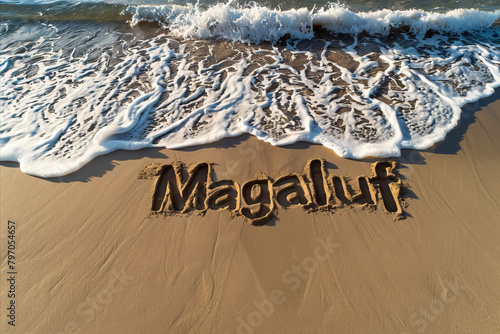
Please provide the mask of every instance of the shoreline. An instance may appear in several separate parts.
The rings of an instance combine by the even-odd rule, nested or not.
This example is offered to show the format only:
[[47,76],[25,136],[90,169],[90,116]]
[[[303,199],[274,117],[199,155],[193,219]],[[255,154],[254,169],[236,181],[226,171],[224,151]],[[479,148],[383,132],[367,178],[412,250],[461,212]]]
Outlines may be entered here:
[[[17,223],[18,261],[16,306],[18,317],[15,329],[8,325],[3,310],[0,330],[7,333],[87,333],[188,332],[207,333],[332,332],[417,333],[496,333],[500,328],[500,283],[499,245],[500,183],[497,170],[500,163],[500,100],[496,95],[469,107],[468,114],[440,145],[426,151],[404,151],[401,158],[352,160],[340,158],[323,146],[300,142],[289,147],[275,147],[248,135],[198,147],[175,150],[151,149],[136,151],[118,151],[95,159],[77,172],[60,178],[42,179],[24,174],[12,163],[0,163],[0,217],[4,226],[0,231],[2,257],[6,255],[7,220]],[[272,177],[302,171],[306,162],[314,158],[324,158],[330,175],[344,175],[352,178],[370,173],[371,163],[378,160],[396,160],[400,166],[398,171],[409,189],[405,194],[407,219],[394,222],[392,216],[379,210],[371,212],[360,207],[346,208],[332,212],[309,212],[297,207],[280,210],[278,217],[271,225],[255,227],[225,211],[209,211],[204,215],[152,216],[149,209],[155,179],[138,179],[138,173],[146,164],[182,161],[188,164],[206,161],[214,162],[219,179],[231,179],[242,183],[263,173]],[[7,282],[1,282],[1,305],[9,303]],[[0,270],[7,272],[5,259]]]
[[[361,159],[340,158],[333,150],[324,147],[320,144],[300,141],[292,144],[277,146],[263,142],[274,147],[286,149],[303,149],[316,146],[321,147],[325,149],[338,159],[343,159],[351,161],[368,162],[397,160],[409,163],[413,163],[412,159],[419,160],[411,157],[419,156],[423,153],[452,154],[457,154],[460,149],[460,142],[466,134],[467,130],[477,119],[476,113],[492,104],[500,103],[500,88],[496,88],[493,94],[472,103],[467,104],[463,107],[460,119],[457,126],[448,133],[443,141],[436,143],[431,147],[425,150],[401,149],[401,156],[384,158],[380,157],[368,157]],[[78,170],[67,175],[56,177],[41,177],[34,175],[29,175],[37,178],[49,180],[64,178],[77,179],[80,172],[84,169],[95,168],[98,170],[97,175],[103,175],[100,164],[96,166],[92,166],[93,162],[102,158],[110,164],[115,160],[139,159],[148,157],[152,158],[157,157],[164,156],[161,152],[165,151],[183,152],[191,152],[208,148],[212,148],[227,149],[231,147],[235,147],[245,141],[254,136],[250,134],[246,133],[235,137],[226,137],[214,142],[177,149],[169,149],[158,147],[152,147],[135,150],[129,150],[119,149],[110,153],[98,156],[87,163]],[[19,162],[11,161],[0,161],[0,167],[19,168]],[[88,172],[82,174],[93,174]]]

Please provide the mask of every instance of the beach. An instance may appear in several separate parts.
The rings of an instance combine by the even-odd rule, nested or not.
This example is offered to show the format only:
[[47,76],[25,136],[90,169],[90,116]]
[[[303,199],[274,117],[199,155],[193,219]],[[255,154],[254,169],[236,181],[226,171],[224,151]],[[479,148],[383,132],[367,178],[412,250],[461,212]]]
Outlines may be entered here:
[[[323,146],[302,142],[278,148],[248,135],[222,139],[215,143],[174,150],[151,148],[134,151],[117,151],[98,157],[76,172],[66,176],[44,179],[21,173],[18,163],[4,162],[0,164],[0,204],[2,273],[1,294],[2,314],[0,328],[3,333],[411,333],[498,333],[500,329],[500,228],[498,224],[500,212],[500,95],[497,89],[495,95],[462,108],[461,122],[442,142],[425,151],[403,150],[400,158],[354,160],[342,158]],[[152,194],[157,177],[138,178],[140,171],[150,163],[165,165],[180,161],[189,164],[211,162],[219,179],[229,179],[242,183],[263,174],[275,178],[286,173],[301,173],[309,159],[324,159],[329,175],[344,175],[352,180],[361,175],[370,175],[372,163],[381,160],[398,162],[397,174],[405,186],[402,196],[404,219],[396,219],[379,207],[371,210],[358,204],[327,211],[308,211],[298,206],[277,210],[276,217],[263,226],[253,226],[242,217],[225,210],[169,215],[151,213]],[[9,220],[15,224],[15,298],[9,298],[7,242]],[[15,326],[9,325],[7,305],[15,299]]]
[[365,0],[331,3],[325,0],[290,2],[272,1],[156,0],[0,0],[0,332],[29,334],[110,333],[420,333],[500,333],[500,325],[500,109],[500,9],[496,1],[391,1],[383,4]]

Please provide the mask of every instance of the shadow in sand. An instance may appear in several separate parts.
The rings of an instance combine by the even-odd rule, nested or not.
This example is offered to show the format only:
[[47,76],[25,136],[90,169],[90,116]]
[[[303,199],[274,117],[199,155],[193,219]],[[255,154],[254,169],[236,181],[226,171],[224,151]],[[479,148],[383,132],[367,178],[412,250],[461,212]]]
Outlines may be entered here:
[[5,161],[0,161],[0,166],[1,166],[9,168],[19,168],[19,163],[15,162]]
[[106,155],[100,156],[91,161],[79,170],[66,176],[54,178],[47,178],[46,180],[53,182],[61,182],[65,183],[70,182],[87,182],[96,177],[100,177],[113,170],[118,165],[120,161],[137,160],[142,159],[146,157],[151,158],[167,158],[167,156],[161,152],[161,148],[149,148],[136,151],[119,150]]
[[444,141],[427,150],[434,153],[443,154],[457,154],[460,149],[460,143],[463,139],[466,132],[470,125],[476,121],[476,117],[475,113],[484,107],[500,99],[500,89],[496,89],[493,95],[487,97],[466,105],[462,109],[462,114],[458,124],[453,130],[448,133]]
[[205,144],[188,147],[184,148],[176,149],[176,151],[185,152],[191,152],[207,148],[214,148],[225,149],[237,147],[239,145],[243,142],[249,139],[252,136],[248,134],[244,134],[234,137],[224,138],[212,143]]
[[[81,182],[87,182],[96,177],[100,177],[113,170],[118,165],[120,161],[135,160],[141,159],[146,157],[151,158],[167,158],[167,156],[162,153],[160,148],[151,148],[135,151],[119,150],[106,155],[100,156],[94,159],[88,163],[79,170],[75,172],[65,176],[50,178],[42,178],[47,181],[58,183]],[[19,163],[15,162],[0,162],[0,166],[11,168],[19,168]]]

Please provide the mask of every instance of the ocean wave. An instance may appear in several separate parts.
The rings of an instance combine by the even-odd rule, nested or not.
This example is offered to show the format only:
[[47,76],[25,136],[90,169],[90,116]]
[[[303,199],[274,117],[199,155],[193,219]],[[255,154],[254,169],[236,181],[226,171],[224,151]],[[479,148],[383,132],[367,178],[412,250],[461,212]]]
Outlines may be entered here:
[[[490,27],[497,14],[466,10],[438,14],[385,11],[361,14],[338,7],[322,10],[266,11],[259,7],[216,6],[203,10],[195,6],[128,7],[134,14],[116,15],[117,8],[95,4],[96,14],[104,8],[115,8],[101,18],[127,17],[136,24],[142,20],[160,22],[168,29],[146,33],[150,26],[134,28],[72,20],[66,22],[27,20],[2,21],[0,45],[0,117],[0,161],[18,161],[23,172],[43,177],[60,176],[74,172],[96,157],[120,149],[130,150],[151,147],[179,148],[209,143],[247,133],[274,145],[286,145],[301,141],[324,145],[342,157],[359,159],[370,156],[387,157],[399,156],[402,149],[425,149],[441,141],[459,122],[463,106],[490,95],[500,86],[500,26]],[[340,34],[315,33],[315,24]],[[293,39],[284,43],[255,43],[279,40],[287,34]],[[390,33],[395,28],[412,33]],[[483,31],[470,34],[466,27]],[[68,11],[61,9],[62,16],[68,17]],[[430,27],[436,32],[423,34]],[[368,28],[372,34],[360,33]]]
[[124,12],[132,14],[132,23],[137,24],[144,21],[157,22],[174,35],[185,38],[221,38],[233,41],[239,41],[255,43],[266,41],[276,42],[284,37],[290,37],[296,39],[311,39],[314,35],[314,29],[321,27],[335,34],[358,34],[363,32],[374,35],[381,35],[385,36],[392,32],[408,32],[416,34],[424,34],[430,30],[442,33],[452,33],[459,34],[464,32],[481,30],[491,27],[500,17],[500,10],[491,12],[472,9],[455,9],[445,13],[429,12],[418,10],[382,10],[371,12],[354,12],[340,5],[332,4],[328,7],[310,10],[304,8],[285,10],[273,9],[256,4],[244,6],[230,2],[219,4],[204,8],[199,5],[128,6]]
[[500,9],[492,11],[473,9],[455,9],[444,12],[436,12],[413,9],[409,10],[394,10],[386,9],[371,11],[355,11],[338,4],[331,4],[325,7],[317,7],[310,9],[304,7],[284,10],[267,7],[256,3],[239,4],[233,1],[211,5],[195,4],[179,5],[175,4],[157,5],[125,5],[119,2],[109,3],[98,1],[19,0],[7,2],[0,0],[0,13],[4,21],[14,19],[19,20],[66,21],[116,21],[135,25],[145,22],[155,23],[167,30],[174,36],[185,38],[209,39],[216,38],[249,43],[260,43],[265,41],[276,42],[283,38],[302,39],[310,39],[314,37],[316,29],[321,28],[333,34],[358,34],[362,33],[386,36],[392,33],[410,33],[420,35],[430,31],[451,34],[458,34],[486,29],[500,22]]

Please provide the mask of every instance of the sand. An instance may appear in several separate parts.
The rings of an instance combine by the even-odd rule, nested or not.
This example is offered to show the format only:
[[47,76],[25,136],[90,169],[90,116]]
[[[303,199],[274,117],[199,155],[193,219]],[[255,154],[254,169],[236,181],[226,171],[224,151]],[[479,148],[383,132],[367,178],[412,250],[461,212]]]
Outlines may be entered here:
[[[380,159],[350,160],[340,158],[324,147],[300,143],[287,147],[275,147],[247,136],[224,140],[215,144],[180,150],[150,149],[133,152],[120,151],[97,159],[73,175],[47,180],[23,174],[15,163],[2,163],[0,167],[0,199],[1,305],[0,332],[5,333],[490,333],[500,333],[500,130],[500,94],[464,108],[463,120],[444,142],[425,152],[407,151],[398,159],[400,178],[408,186],[404,194],[405,219],[394,221],[392,213],[355,206],[311,213],[299,207],[280,208],[275,219],[264,226],[254,226],[227,210],[175,215],[151,215],[151,197],[156,178],[138,178],[140,169],[151,163],[168,164],[179,160],[188,164],[206,161],[212,162],[218,177],[242,183],[263,173],[272,177],[290,173],[301,173],[307,161],[314,158],[324,158],[329,174],[355,178],[359,175],[370,175],[371,164]],[[9,285],[7,281],[7,220],[16,222],[15,327],[8,325]]]

